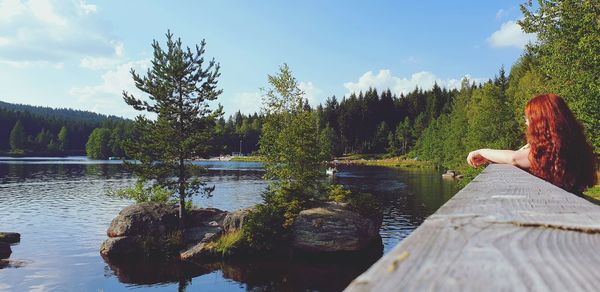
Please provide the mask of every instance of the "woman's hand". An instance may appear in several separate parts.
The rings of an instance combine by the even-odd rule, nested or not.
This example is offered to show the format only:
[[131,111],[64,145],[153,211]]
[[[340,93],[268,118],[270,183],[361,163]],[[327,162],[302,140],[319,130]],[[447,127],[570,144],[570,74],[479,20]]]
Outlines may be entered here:
[[490,161],[481,155],[480,150],[476,150],[469,153],[467,159],[468,164],[473,167],[478,167],[482,165],[490,163]]

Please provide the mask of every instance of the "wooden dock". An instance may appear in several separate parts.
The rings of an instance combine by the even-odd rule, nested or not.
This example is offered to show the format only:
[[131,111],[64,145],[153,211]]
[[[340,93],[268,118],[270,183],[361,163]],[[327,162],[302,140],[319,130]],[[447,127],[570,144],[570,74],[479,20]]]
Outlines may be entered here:
[[408,237],[356,279],[347,287],[345,291],[600,291],[600,207],[510,165],[491,165],[429,218]]

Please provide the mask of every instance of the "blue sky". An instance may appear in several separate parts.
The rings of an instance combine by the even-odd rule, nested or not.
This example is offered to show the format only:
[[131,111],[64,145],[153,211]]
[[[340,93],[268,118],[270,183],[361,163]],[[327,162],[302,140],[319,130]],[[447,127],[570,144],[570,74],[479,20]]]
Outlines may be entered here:
[[523,33],[515,22],[522,16],[517,6],[523,1],[222,1],[104,1],[0,0],[0,100],[4,101],[46,106],[75,108],[128,117],[132,117],[137,113],[124,105],[120,92],[127,90],[137,94],[128,71],[132,67],[142,73],[149,63],[153,38],[164,43],[164,35],[168,28],[187,45],[194,45],[206,38],[206,55],[220,63],[222,75],[218,83],[224,91],[219,100],[228,115],[238,110],[248,113],[259,109],[261,101],[259,88],[266,87],[267,74],[274,74],[284,61],[290,66],[313,106],[333,95],[340,97],[366,88],[390,89],[397,94],[409,91],[416,86],[428,88],[435,82],[447,87],[456,87],[465,75],[475,80],[491,79],[503,64],[509,69],[522,52],[524,45],[536,37]]

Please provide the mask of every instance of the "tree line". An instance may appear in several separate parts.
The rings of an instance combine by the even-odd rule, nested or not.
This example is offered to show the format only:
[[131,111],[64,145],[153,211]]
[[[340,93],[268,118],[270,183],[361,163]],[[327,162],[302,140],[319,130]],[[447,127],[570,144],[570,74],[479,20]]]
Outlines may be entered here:
[[84,153],[86,143],[91,132],[96,128],[106,126],[118,122],[123,122],[123,119],[112,116],[107,116],[89,112],[67,109],[58,109],[0,102],[0,149],[0,153],[15,155],[55,155],[78,154]]

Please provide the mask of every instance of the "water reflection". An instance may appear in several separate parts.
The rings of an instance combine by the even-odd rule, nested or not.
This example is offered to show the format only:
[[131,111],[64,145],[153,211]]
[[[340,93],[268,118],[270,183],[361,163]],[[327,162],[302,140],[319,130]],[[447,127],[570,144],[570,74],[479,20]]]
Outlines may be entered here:
[[[111,259],[104,257],[107,266],[120,282],[128,284],[147,285],[162,283],[176,283],[180,291],[190,288],[190,291],[196,291],[205,284],[197,277],[213,275],[217,273],[225,279],[244,284],[246,290],[271,291],[303,291],[307,290],[322,291],[341,291],[355,278],[363,272],[382,256],[383,246],[380,237],[367,250],[360,253],[332,254],[313,255],[309,254],[300,254],[290,255],[288,259],[261,257],[242,258],[237,260],[219,261],[207,263],[194,263],[179,261],[162,261],[154,259],[134,258]],[[105,276],[110,276],[110,272],[106,271]],[[215,282],[216,288],[221,284]]]

